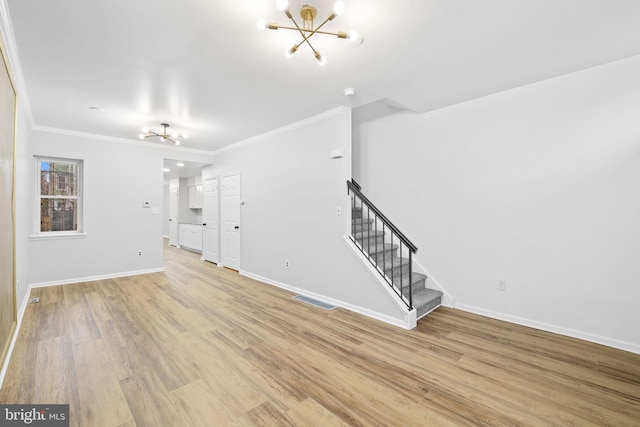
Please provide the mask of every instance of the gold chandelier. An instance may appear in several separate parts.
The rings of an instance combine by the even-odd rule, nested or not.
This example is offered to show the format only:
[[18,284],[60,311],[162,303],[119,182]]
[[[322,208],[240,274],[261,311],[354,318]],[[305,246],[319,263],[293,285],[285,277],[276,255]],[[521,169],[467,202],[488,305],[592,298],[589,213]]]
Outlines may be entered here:
[[175,132],[171,134],[167,134],[167,129],[171,126],[165,122],[160,124],[163,128],[162,133],[156,132],[145,127],[142,128],[142,132],[137,136],[141,139],[144,139],[154,137],[160,137],[162,142],[169,141],[176,145],[180,145],[180,141],[176,138],[186,138],[189,136],[185,133],[183,134],[179,134]]
[[317,15],[317,9],[307,4],[303,5],[300,10],[300,16],[303,20],[300,26],[291,13],[287,0],[277,0],[276,5],[278,9],[282,10],[293,23],[295,27],[286,26],[282,26],[274,22],[267,23],[264,19],[259,19],[257,25],[260,30],[268,29],[275,30],[281,29],[292,30],[300,33],[303,39],[285,52],[286,57],[291,57],[299,48],[302,44],[306,43],[311,49],[320,66],[326,64],[326,58],[319,53],[312,45],[309,40],[314,34],[322,34],[336,36],[341,39],[346,39],[352,41],[357,40],[358,36],[357,32],[352,30],[348,32],[343,31],[335,32],[321,31],[321,29],[327,22],[331,21],[344,12],[345,7],[343,1],[337,1],[334,5],[333,10],[325,20],[315,28],[314,21]]

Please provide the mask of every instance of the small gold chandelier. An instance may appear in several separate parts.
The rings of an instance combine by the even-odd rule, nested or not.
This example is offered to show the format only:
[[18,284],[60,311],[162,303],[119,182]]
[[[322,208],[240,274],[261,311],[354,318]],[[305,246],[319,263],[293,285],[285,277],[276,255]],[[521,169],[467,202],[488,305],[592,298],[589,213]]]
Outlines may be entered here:
[[154,137],[160,137],[162,142],[169,141],[176,145],[180,145],[180,141],[176,138],[186,138],[189,136],[185,133],[183,134],[179,134],[175,132],[171,134],[167,134],[167,129],[171,126],[165,122],[160,124],[163,128],[162,133],[156,132],[145,127],[142,128],[142,132],[137,136],[141,139],[144,139]]
[[314,34],[323,34],[336,36],[341,39],[347,39],[351,41],[357,40],[358,36],[357,32],[352,30],[348,32],[343,31],[335,32],[320,31],[325,24],[344,12],[345,7],[343,1],[337,1],[334,5],[333,11],[329,15],[323,22],[316,27],[314,25],[314,21],[317,15],[317,9],[307,4],[303,5],[300,11],[300,16],[302,19],[302,25],[299,25],[290,11],[287,0],[277,0],[276,3],[278,9],[282,10],[295,26],[282,26],[274,22],[267,23],[264,19],[259,19],[257,25],[260,30],[269,29],[273,30],[284,29],[291,30],[299,32],[302,37],[301,41],[293,46],[285,52],[286,57],[291,57],[299,48],[304,42],[310,47],[315,57],[320,65],[326,64],[326,58],[319,53],[312,45],[309,40]]

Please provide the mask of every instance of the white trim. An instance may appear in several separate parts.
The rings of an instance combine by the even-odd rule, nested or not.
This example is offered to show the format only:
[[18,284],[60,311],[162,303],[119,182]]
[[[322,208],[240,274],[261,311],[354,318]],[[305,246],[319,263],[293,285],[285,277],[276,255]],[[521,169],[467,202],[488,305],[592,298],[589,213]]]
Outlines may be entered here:
[[[33,157],[35,164],[35,180],[36,186],[35,193],[33,233],[29,238],[31,240],[39,240],[39,238],[49,233],[53,233],[60,238],[68,238],[72,236],[75,238],[84,236],[84,159],[61,158],[53,156],[48,156],[34,155]],[[41,212],[40,208],[43,196],[41,186],[41,168],[43,162],[55,162],[67,164],[75,164],[77,168],[76,174],[77,192],[76,196],[62,197],[61,198],[75,199],[77,212],[77,230],[63,231],[40,231],[41,227]]]
[[87,236],[87,234],[82,232],[44,232],[40,233],[33,234],[29,236],[29,240],[37,241],[38,240],[59,240],[79,238],[83,238]]
[[30,292],[31,288],[29,287],[26,292],[22,302],[19,309],[18,315],[18,319],[14,333],[13,337],[9,346],[5,359],[4,363],[0,370],[0,389],[2,388],[3,382],[11,360],[12,352],[15,346],[15,344],[19,335],[21,325],[28,301],[30,297]]
[[456,308],[460,310],[499,320],[558,334],[583,340],[635,353],[640,355],[640,344],[617,340],[597,335],[558,326],[546,323],[493,311],[463,304],[458,304]]
[[339,114],[345,111],[349,110],[349,108],[342,106],[340,106],[316,115],[261,134],[249,138],[226,146],[215,151],[211,154],[218,154],[230,150],[254,143],[266,138],[286,132],[307,126],[314,123],[321,121]]
[[390,297],[398,307],[401,310],[405,313],[406,326],[402,326],[408,329],[412,329],[416,327],[417,323],[417,312],[415,308],[410,311],[407,310],[407,306],[403,300],[392,290],[387,282],[383,279],[378,271],[350,238],[349,236],[343,236],[343,239],[346,245],[361,262],[367,270],[380,286]]
[[[239,271],[240,274],[263,283],[277,287],[294,293],[303,295],[353,312],[405,329],[414,329],[408,326],[408,322],[404,322],[401,320],[385,314],[380,313],[342,301],[302,289],[273,280],[245,271]],[[412,312],[415,324],[415,308]]]
[[31,284],[29,288],[36,288],[54,286],[87,282],[116,278],[155,273],[160,272],[164,272],[164,267],[152,269],[141,270],[100,275],[77,278],[59,280],[47,282],[43,282]]

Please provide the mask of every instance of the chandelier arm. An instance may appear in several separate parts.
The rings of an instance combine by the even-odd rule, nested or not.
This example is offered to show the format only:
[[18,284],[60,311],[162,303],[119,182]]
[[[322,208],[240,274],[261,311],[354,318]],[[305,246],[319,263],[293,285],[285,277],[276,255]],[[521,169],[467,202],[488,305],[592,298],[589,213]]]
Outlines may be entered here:
[[[310,38],[313,34],[317,33],[318,34],[323,34],[328,35],[339,36],[341,35],[337,32],[331,32],[314,30],[300,29],[300,30],[304,32],[313,33],[308,36],[305,38]],[[280,26],[279,25],[279,29],[285,29],[289,30],[298,31],[298,29],[294,27]]]
[[[334,33],[319,31],[324,25],[335,17],[332,13],[319,26],[312,30],[301,29],[295,20],[292,16],[290,18],[294,23],[296,25],[297,29],[304,38],[301,42],[295,46],[298,47],[305,42],[309,45],[313,52],[316,57],[318,56],[318,53],[313,47],[308,40],[311,37],[316,33],[333,35],[338,36],[338,34]],[[307,35],[303,32],[311,32]]]
[[302,41],[295,46],[298,47],[303,43],[306,42],[312,50],[314,53],[314,55],[318,53],[308,40],[308,38],[312,36],[315,33],[315,29],[309,36],[305,35],[305,32],[301,29],[296,21],[293,17],[290,12],[286,14],[291,20],[295,24],[296,28],[303,38],[303,41]]

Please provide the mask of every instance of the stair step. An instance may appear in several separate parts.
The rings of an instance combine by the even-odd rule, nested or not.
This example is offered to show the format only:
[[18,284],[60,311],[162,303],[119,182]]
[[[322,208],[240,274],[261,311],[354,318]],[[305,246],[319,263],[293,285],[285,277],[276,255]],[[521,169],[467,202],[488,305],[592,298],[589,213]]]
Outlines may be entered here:
[[394,281],[404,275],[407,276],[409,273],[409,266],[410,264],[409,259],[405,258],[393,257],[393,258],[382,261],[378,266],[383,269],[386,275],[394,280]]
[[385,237],[385,233],[379,229],[378,231],[367,229],[369,230],[363,230],[355,232],[353,236],[361,245],[366,246],[368,243],[373,244],[384,243]]
[[360,207],[352,207],[352,218],[360,218],[362,217],[363,209]]
[[425,288],[413,293],[412,300],[413,305],[417,312],[417,318],[424,316],[424,315],[440,305],[441,305],[443,293],[439,291],[427,288]]
[[[414,293],[425,288],[427,277],[426,275],[420,273],[412,272],[411,288]],[[408,274],[403,276],[395,277],[393,281],[396,286],[400,289],[401,284],[403,288],[403,295],[408,296]]]
[[352,233],[356,233],[364,231],[365,233],[369,230],[371,230],[371,223],[369,222],[359,222],[357,223],[352,223],[351,227]]
[[367,223],[369,224],[373,223],[374,219],[372,218],[352,218],[352,223],[355,224]]

